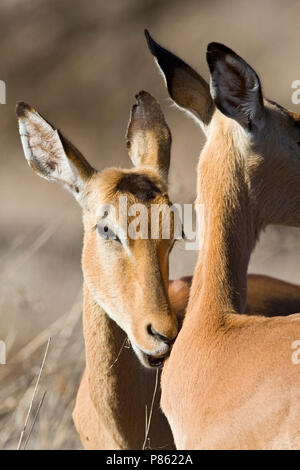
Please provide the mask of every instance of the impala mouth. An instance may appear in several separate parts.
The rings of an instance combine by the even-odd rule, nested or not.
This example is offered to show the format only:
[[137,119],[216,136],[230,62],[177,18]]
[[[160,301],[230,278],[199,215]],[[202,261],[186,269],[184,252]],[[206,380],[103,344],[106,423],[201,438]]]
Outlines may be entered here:
[[162,356],[154,356],[149,354],[143,353],[142,352],[143,358],[143,362],[146,367],[155,369],[163,366],[165,361],[169,355],[170,353],[170,349],[167,353]]
[[151,369],[156,369],[162,367],[165,361],[168,357],[170,353],[170,348],[162,354],[160,355],[152,355],[145,352],[133,344],[132,345],[133,349],[138,358],[143,365],[145,367]]
[[147,357],[149,364],[152,368],[157,368],[161,367],[164,363],[168,355],[166,355],[162,357],[157,357],[149,355],[147,355]]

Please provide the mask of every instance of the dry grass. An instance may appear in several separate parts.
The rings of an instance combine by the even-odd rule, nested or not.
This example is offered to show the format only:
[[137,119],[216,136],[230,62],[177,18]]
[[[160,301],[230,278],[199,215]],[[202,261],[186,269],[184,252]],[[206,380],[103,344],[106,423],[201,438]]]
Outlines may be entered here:
[[149,432],[151,424],[153,409],[158,386],[159,378],[159,371],[157,368],[156,373],[155,384],[150,408],[149,417],[148,416],[148,409],[146,404],[145,412],[146,410],[145,419],[145,436],[142,448],[142,450],[151,449],[150,444],[151,444],[149,436]]
[[[50,332],[54,332],[41,379],[38,386],[24,439],[25,443],[43,394],[46,390],[46,396],[27,444],[27,449],[71,449],[80,448],[80,442],[73,425],[71,416],[75,398],[84,365],[83,345],[80,336],[81,326],[79,320],[81,313],[81,307],[78,301],[72,310],[64,318],[64,326],[56,322],[44,331],[42,335],[49,336]],[[12,361],[8,358],[9,365],[0,368],[0,449],[16,449],[20,436],[39,372],[45,343],[35,349],[31,347],[22,349]],[[62,328],[58,332],[58,326]]]
[[[82,296],[80,291],[71,309],[53,321],[45,328],[41,329],[37,326],[35,330],[36,334],[28,342],[28,331],[25,327],[26,321],[33,324],[40,307],[32,302],[21,302],[17,314],[17,322],[13,322],[6,338],[7,354],[7,364],[0,367],[0,449],[17,449],[30,404],[31,406],[21,448],[34,449],[73,449],[82,447],[72,421],[72,411],[79,383],[84,366],[84,349],[81,324]],[[61,216],[54,223],[47,226],[31,240],[23,240],[21,248],[12,240],[9,251],[10,257],[5,267],[5,257],[1,259],[3,266],[1,280],[1,315],[10,318],[5,308],[5,299],[11,291],[16,295],[16,275],[24,265],[29,264],[46,249],[50,239],[58,230],[62,222]],[[42,375],[36,388],[36,385],[44,350],[49,337],[52,338]],[[10,256],[18,247],[20,250],[15,257]],[[69,266],[65,266],[67,275]]]

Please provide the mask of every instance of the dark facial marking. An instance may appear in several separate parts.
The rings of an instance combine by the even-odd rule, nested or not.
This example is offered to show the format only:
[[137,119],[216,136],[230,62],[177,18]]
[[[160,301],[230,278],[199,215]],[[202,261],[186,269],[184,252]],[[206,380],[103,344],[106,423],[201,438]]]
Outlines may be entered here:
[[117,190],[124,192],[129,192],[132,194],[143,203],[154,199],[157,194],[161,194],[160,189],[146,176],[139,174],[133,173],[131,174],[125,174],[119,181],[117,186]]

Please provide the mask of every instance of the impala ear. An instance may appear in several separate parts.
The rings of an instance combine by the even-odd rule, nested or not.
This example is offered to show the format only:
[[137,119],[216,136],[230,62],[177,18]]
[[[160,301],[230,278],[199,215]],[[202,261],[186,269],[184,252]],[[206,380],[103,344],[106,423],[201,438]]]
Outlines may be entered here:
[[147,166],[156,169],[167,183],[170,161],[171,134],[158,102],[148,93],[142,90],[136,97],[137,103],[132,108],[126,136],[128,152],[133,164],[138,167],[141,166]]
[[263,117],[264,105],[261,84],[258,76],[251,66],[247,63],[233,51],[224,45],[217,43],[210,43],[207,48],[207,60],[211,74],[211,94],[213,97],[216,105],[223,114],[237,121],[240,125],[249,130],[255,127],[260,127]]
[[64,186],[80,201],[86,184],[95,171],[85,159],[81,153],[56,129],[42,117],[32,108],[24,102],[17,103],[16,113],[18,117],[19,131],[25,156],[30,167],[40,176],[48,180],[60,183]]
[[144,30],[149,48],[155,59],[165,79],[167,88],[170,96],[177,105],[191,113],[199,120],[204,130],[206,126],[210,123],[214,109],[213,101],[211,97],[208,83],[193,69],[183,61],[172,53],[162,47],[154,41],[147,30]]

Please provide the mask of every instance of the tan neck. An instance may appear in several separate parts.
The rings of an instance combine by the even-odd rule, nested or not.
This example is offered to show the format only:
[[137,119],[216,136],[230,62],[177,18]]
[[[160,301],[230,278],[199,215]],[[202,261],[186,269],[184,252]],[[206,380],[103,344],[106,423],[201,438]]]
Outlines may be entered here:
[[205,329],[218,327],[224,323],[226,313],[243,313],[245,308],[247,291],[246,282],[247,271],[250,255],[254,247],[257,236],[247,181],[244,160],[235,149],[232,140],[232,132],[219,128],[210,138],[201,155],[198,172],[198,202],[204,204],[204,242],[195,272],[188,312],[197,315],[200,322],[205,323]]
[[[149,412],[155,383],[155,371],[143,369],[131,348],[126,348],[126,334],[106,314],[93,299],[85,284],[84,289],[84,304],[83,321],[86,352],[86,372],[88,377],[90,397],[96,410],[101,426],[105,427],[105,433],[110,436],[110,440],[116,443],[120,449],[141,449],[144,441],[145,433],[145,426],[146,404]],[[170,431],[166,421],[159,408],[160,392],[156,396],[150,431],[150,442],[152,446],[157,445],[171,444],[172,440]]]

